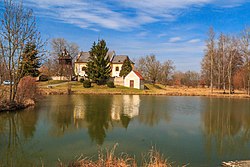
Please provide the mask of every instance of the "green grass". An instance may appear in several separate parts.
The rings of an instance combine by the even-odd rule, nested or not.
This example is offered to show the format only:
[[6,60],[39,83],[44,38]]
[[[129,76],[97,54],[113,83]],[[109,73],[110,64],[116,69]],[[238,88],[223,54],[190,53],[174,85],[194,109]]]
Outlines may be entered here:
[[50,80],[48,81],[40,81],[38,82],[39,86],[45,86],[49,85],[58,84],[66,82],[68,82],[68,81],[54,80]]
[[[94,83],[93,82],[91,88],[84,88],[82,83],[78,82],[70,82],[71,88],[71,90],[75,93],[103,93],[107,94],[111,93],[115,93],[120,94],[118,93],[125,94],[143,94],[144,90],[142,90],[131,88],[126,87],[122,86],[115,86],[115,88],[110,88],[106,85],[98,85]],[[52,86],[52,88],[49,88],[45,87],[49,84],[39,83],[39,86],[41,86],[48,91],[54,91],[59,90],[61,91],[65,90],[65,92],[68,88],[68,84],[67,84]],[[55,83],[61,83],[59,82],[52,82]]]

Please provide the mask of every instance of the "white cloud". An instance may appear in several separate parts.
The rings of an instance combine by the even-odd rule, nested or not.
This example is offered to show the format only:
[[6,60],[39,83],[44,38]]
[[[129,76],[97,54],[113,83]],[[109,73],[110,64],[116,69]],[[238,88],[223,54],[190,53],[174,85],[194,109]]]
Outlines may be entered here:
[[203,6],[209,4],[215,4],[221,7],[231,7],[240,5],[247,0],[230,0],[223,2],[216,0],[187,0],[183,1],[177,0],[122,0],[119,1],[115,0],[98,1],[88,0],[41,0],[37,1],[31,0],[24,0],[24,4],[30,6],[36,10],[40,15],[48,16],[80,27],[85,28],[97,29],[101,27],[122,31],[137,28],[143,25],[156,22],[160,20],[167,21],[171,21],[176,19],[184,9],[189,9],[189,11],[191,7],[198,7]]
[[169,42],[172,43],[178,42],[182,40],[181,37],[173,37],[169,39]]
[[189,43],[197,43],[202,41],[199,39],[192,39],[187,42]]
[[160,33],[162,34],[158,34],[158,38],[164,37],[168,35],[165,33]]

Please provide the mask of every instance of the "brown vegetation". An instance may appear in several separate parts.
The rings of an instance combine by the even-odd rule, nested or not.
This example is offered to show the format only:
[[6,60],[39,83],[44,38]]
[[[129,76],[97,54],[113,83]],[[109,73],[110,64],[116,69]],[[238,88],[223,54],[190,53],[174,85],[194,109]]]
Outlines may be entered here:
[[33,106],[38,98],[38,94],[37,84],[35,78],[28,76],[27,77],[23,77],[20,81],[18,85],[17,94],[15,100],[16,101],[9,101],[8,96],[9,91],[9,86],[1,86],[0,89],[0,111],[11,111],[20,109],[25,108],[29,106]]
[[[83,157],[81,157],[76,160],[68,165],[70,167],[135,167],[139,166],[148,167],[171,167],[173,163],[168,162],[168,160],[163,158],[163,157],[156,149],[152,148],[145,157],[143,162],[142,165],[138,165],[135,158],[132,157],[124,153],[119,156],[115,156],[115,151],[117,144],[111,150],[107,150],[105,155],[101,150],[98,154],[98,158],[95,162],[89,158]],[[60,162],[59,167],[64,167],[65,165],[64,164]]]

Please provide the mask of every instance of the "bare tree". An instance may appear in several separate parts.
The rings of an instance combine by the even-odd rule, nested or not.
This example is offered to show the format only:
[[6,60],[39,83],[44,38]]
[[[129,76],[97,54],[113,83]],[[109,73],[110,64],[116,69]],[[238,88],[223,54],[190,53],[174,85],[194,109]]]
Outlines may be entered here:
[[240,46],[241,50],[240,48],[242,54],[244,58],[244,66],[247,70],[246,69],[247,73],[247,94],[250,95],[250,28],[246,28],[242,33],[241,39],[240,42]]
[[242,64],[242,56],[239,52],[239,40],[235,37],[230,37],[228,41],[227,50],[227,57],[228,63],[227,70],[228,82],[229,94],[231,94],[233,90],[232,87],[232,79],[234,74],[237,70]]
[[212,27],[209,29],[208,38],[206,42],[206,44],[207,50],[206,48],[206,53],[210,60],[210,85],[211,93],[213,93],[213,82],[214,78],[213,80],[214,72],[214,65],[215,49],[215,34],[213,29]]
[[168,60],[166,61],[162,64],[160,70],[161,68],[161,72],[160,79],[163,84],[167,85],[169,80],[170,80],[170,78],[173,73],[175,69],[175,65],[174,67],[173,62],[174,61]]
[[219,36],[218,46],[218,50],[217,54],[218,54],[217,56],[219,60],[218,63],[219,74],[218,79],[219,89],[220,89],[222,85],[223,87],[224,92],[225,94],[226,86],[226,64],[227,66],[226,61],[227,61],[226,58],[226,44],[228,39],[225,35],[221,33],[220,38]]
[[70,42],[63,38],[53,38],[51,41],[51,47],[52,49],[50,53],[49,58],[51,64],[50,65],[53,70],[50,71],[53,71],[53,75],[61,75],[60,72],[61,71],[58,59],[61,56],[65,49],[66,49],[69,54],[72,58],[73,62],[79,52],[79,47],[76,43]]
[[14,2],[11,0],[4,0],[4,13],[1,19],[0,38],[0,49],[6,63],[6,67],[8,72],[8,78],[10,79],[9,100],[11,103],[15,101],[15,97],[17,92],[17,87],[20,80],[22,76],[22,70],[19,70],[20,65],[22,58],[24,48],[27,43],[36,43],[37,49],[41,51],[44,44],[41,41],[40,34],[36,27],[36,21],[34,16],[32,10],[26,9],[23,8],[22,2]]
[[197,87],[199,84],[200,78],[200,74],[194,71],[188,71],[184,73],[181,79],[181,84],[189,87],[191,86],[193,87]]
[[159,61],[157,60],[156,59],[155,55],[151,54],[153,55],[147,56],[145,58],[141,57],[138,62],[138,69],[146,79],[152,81],[153,84],[159,79],[161,71],[161,65]]
[[73,59],[78,55],[79,51],[79,47],[76,43],[70,42],[69,43],[66,39],[62,38],[53,38],[51,41],[51,48],[52,46],[51,54],[57,58],[59,57],[57,56],[61,54],[64,52],[65,48],[69,53]]

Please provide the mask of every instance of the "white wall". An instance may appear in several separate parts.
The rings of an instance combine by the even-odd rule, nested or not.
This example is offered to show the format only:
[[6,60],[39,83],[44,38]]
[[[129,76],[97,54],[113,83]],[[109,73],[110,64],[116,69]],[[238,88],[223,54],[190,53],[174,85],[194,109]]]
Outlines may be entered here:
[[[123,64],[112,64],[112,70],[111,77],[119,77],[119,76],[121,69],[121,68]],[[116,71],[116,67],[119,67],[119,71]]]
[[87,67],[87,63],[75,63],[75,73],[77,76],[81,76],[82,77],[86,76],[85,73],[86,75],[85,71],[82,71],[82,67]]
[[124,86],[126,87],[130,87],[130,80],[134,80],[134,88],[138,89],[142,88],[140,86],[140,79],[132,70],[125,78],[124,82]]

